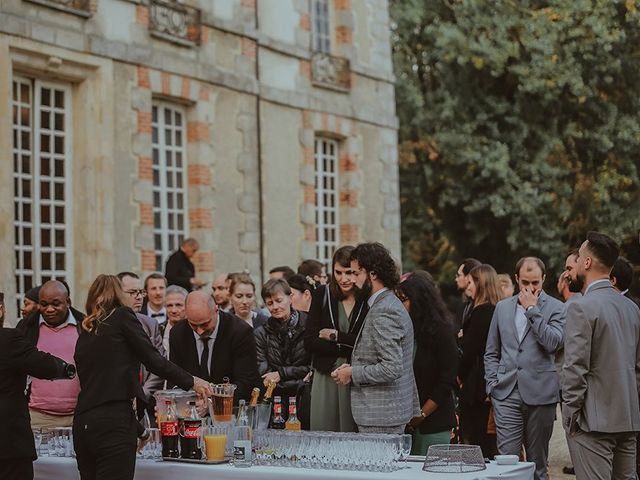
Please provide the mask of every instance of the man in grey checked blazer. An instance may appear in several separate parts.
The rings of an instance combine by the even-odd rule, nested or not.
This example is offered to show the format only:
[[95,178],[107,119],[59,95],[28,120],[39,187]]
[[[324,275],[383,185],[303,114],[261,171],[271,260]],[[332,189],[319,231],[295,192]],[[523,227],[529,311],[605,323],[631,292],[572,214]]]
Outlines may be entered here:
[[353,350],[351,365],[342,365],[331,374],[338,384],[352,384],[351,391],[352,414],[360,432],[403,433],[406,424],[415,416],[421,416],[413,369],[413,347],[414,337],[411,319],[405,309],[392,290],[398,283],[399,277],[396,265],[388,251],[379,243],[360,244],[353,252],[351,266],[356,277],[356,285],[368,298],[369,310]]

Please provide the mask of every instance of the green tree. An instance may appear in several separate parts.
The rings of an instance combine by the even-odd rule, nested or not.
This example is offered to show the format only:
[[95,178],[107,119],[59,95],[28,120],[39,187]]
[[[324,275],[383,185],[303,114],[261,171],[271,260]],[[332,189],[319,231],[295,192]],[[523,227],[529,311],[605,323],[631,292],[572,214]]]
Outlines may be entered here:
[[400,164],[404,255],[408,268],[419,266],[449,277],[461,257],[473,256],[495,265],[498,270],[511,271],[516,258],[524,254],[540,255],[556,272],[568,248],[579,245],[588,229],[603,230],[628,246],[636,245],[640,218],[640,16],[635,1],[595,0],[392,0],[393,50],[397,83],[396,92],[400,129]]

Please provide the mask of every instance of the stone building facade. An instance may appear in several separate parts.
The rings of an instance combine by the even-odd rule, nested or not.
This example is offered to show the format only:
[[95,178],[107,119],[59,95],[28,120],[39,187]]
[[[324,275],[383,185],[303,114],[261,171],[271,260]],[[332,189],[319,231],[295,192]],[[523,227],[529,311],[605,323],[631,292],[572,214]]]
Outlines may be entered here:
[[[4,0],[0,5],[0,144],[4,167],[0,171],[0,243],[7,251],[0,287],[10,299],[48,278],[65,278],[71,286],[75,303],[81,305],[91,282],[98,273],[131,270],[144,274],[159,269],[184,236],[196,237],[202,245],[195,262],[200,275],[210,279],[215,271],[249,270],[259,282],[273,265],[295,265],[304,258],[328,259],[337,245],[368,240],[382,241],[398,256],[400,243],[397,155],[397,133],[387,0]],[[15,318],[15,302],[9,302],[9,318]]]

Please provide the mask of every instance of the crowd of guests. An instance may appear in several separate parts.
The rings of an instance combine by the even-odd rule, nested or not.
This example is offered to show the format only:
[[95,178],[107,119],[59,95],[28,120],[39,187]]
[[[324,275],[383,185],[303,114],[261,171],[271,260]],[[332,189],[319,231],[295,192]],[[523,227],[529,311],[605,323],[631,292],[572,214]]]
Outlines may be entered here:
[[[388,249],[376,242],[337,248],[329,268],[316,260],[305,260],[295,271],[288,266],[274,267],[260,289],[261,307],[253,279],[245,272],[217,274],[208,290],[190,261],[200,245],[190,238],[168,260],[165,273],[156,272],[143,279],[131,271],[99,276],[90,287],[84,314],[71,305],[69,288],[55,279],[25,294],[22,317],[15,330],[1,329],[0,341],[13,344],[0,359],[0,378],[11,372],[13,402],[20,392],[26,409],[19,429],[29,420],[33,429],[72,426],[81,479],[133,479],[136,444],[148,436],[140,421],[154,422],[155,391],[174,387],[197,390],[199,414],[207,415],[205,398],[212,393],[210,384],[235,383],[235,400],[248,399],[253,388],[276,384],[274,395],[282,397],[286,419],[288,398],[296,398],[300,420],[304,429],[346,432],[412,433],[412,454],[424,455],[430,445],[454,442],[479,445],[486,457],[512,453],[536,464],[535,479],[547,479],[548,449],[558,402],[562,401],[563,423],[578,479],[625,477],[635,471],[635,432],[640,431],[637,376],[640,372],[640,309],[628,295],[634,268],[620,255],[617,245],[607,235],[591,232],[579,249],[569,253],[556,288],[563,302],[543,291],[547,268],[540,258],[524,257],[515,264],[516,296],[511,274],[498,274],[492,266],[470,258],[460,264],[455,279],[465,301],[461,316],[451,315],[432,276],[424,270],[401,274]],[[35,453],[27,441],[21,451],[14,448],[0,468],[0,478],[29,478]]]

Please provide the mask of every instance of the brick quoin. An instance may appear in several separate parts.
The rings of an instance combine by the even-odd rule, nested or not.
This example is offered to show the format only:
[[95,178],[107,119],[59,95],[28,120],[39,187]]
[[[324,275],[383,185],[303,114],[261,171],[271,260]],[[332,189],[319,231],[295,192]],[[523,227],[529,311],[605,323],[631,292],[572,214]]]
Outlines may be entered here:
[[322,113],[321,123],[321,127],[324,132],[326,132],[328,131],[329,119],[329,115],[326,113]]
[[196,269],[196,273],[203,272],[212,272],[214,269],[213,252],[204,252],[200,251],[195,254],[194,258],[194,262]]
[[241,43],[242,51],[242,55],[252,59],[256,59],[256,42],[251,39],[243,37]]
[[153,226],[154,224],[153,208],[152,204],[144,203],[139,204],[140,210],[140,225],[149,225]]
[[305,185],[304,188],[304,202],[306,203],[315,205],[316,203],[316,193],[314,185]]
[[300,60],[299,65],[299,71],[301,76],[309,80],[311,79],[311,63],[308,61],[304,60]]
[[138,66],[138,85],[139,87],[149,89],[151,85],[150,84],[150,76],[149,69],[145,67],[141,66]]
[[201,43],[204,44],[208,43],[209,41],[210,36],[209,35],[209,29],[205,26],[201,26],[200,35],[201,33]]
[[151,112],[143,111],[137,111],[137,129],[138,133],[146,133],[151,134],[152,130],[152,116]]
[[141,5],[137,5],[136,8],[136,23],[137,23],[146,27],[150,26],[149,25],[149,10],[147,6]]
[[340,194],[340,206],[347,207],[357,207],[358,201],[358,191],[341,191]]
[[169,74],[165,72],[161,72],[161,92],[166,95],[170,95],[170,76]]
[[144,180],[153,180],[153,170],[152,159],[149,157],[145,157],[141,156],[138,160],[138,178]]
[[245,8],[249,8],[254,9],[256,8],[256,0],[241,0],[241,6]]
[[342,26],[336,28],[336,39],[338,44],[349,44],[353,43],[353,37],[351,28]]
[[209,186],[211,185],[211,179],[210,170],[208,166],[195,164],[190,164],[188,167],[188,184],[191,186],[196,186],[200,185]]
[[308,14],[301,14],[299,24],[299,28],[304,31],[310,31],[311,26],[310,17]]
[[305,164],[315,166],[314,147],[310,146],[309,146],[305,146],[304,149],[304,158]]
[[358,242],[358,226],[351,224],[344,224],[340,226],[340,238],[341,242]]
[[156,271],[156,263],[155,252],[152,250],[141,250],[141,267],[143,271]]
[[187,122],[187,141],[190,143],[202,141],[209,141],[209,130],[208,125],[204,122]]
[[212,228],[213,224],[212,221],[211,210],[204,208],[193,208],[189,210],[189,217],[190,227],[195,229],[202,228]]
[[347,154],[342,154],[339,159],[339,170],[345,172],[357,171],[358,167],[357,163],[355,158]]
[[305,225],[305,240],[315,242],[317,239],[316,235],[317,231],[317,227],[314,225]]
[[343,11],[350,10],[351,8],[351,1],[349,0],[334,0],[334,7],[336,11]]
[[186,77],[183,77],[182,80],[181,93],[181,97],[184,98],[189,99],[190,97],[190,79]]
[[210,94],[209,87],[205,85],[201,85],[199,92],[199,100],[208,101],[209,101],[209,96]]

